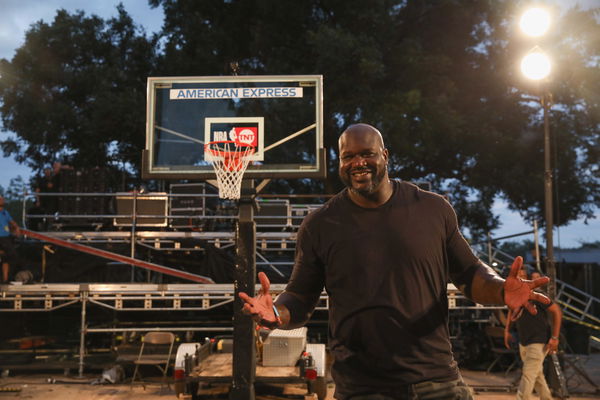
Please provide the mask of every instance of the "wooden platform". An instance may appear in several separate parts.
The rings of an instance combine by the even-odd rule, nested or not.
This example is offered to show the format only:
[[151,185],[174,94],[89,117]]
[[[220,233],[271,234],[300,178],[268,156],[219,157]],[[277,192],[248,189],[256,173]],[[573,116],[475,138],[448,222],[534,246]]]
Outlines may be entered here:
[[[230,381],[232,374],[232,353],[216,353],[208,356],[190,375],[191,378],[195,378],[202,381]],[[257,381],[274,382],[300,382],[299,371],[299,367],[265,367],[257,364],[256,373],[256,377]]]

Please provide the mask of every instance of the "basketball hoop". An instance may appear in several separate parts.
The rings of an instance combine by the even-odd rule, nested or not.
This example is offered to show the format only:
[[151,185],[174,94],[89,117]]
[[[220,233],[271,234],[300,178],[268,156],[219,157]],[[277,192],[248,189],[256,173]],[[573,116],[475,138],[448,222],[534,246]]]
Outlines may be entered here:
[[235,141],[215,141],[205,144],[205,153],[210,156],[207,161],[212,162],[217,178],[217,182],[219,190],[219,197],[225,199],[239,199],[241,194],[241,184],[243,175],[255,151],[255,147],[251,145]]

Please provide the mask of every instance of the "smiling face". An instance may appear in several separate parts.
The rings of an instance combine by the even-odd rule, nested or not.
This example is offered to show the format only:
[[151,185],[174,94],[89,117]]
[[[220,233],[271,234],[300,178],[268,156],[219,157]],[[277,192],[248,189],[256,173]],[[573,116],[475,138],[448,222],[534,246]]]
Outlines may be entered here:
[[380,133],[374,128],[365,124],[357,124],[350,127],[343,133],[339,140],[340,163],[339,164],[339,175],[344,184],[354,193],[369,198],[376,196],[384,189],[384,183],[388,183],[387,169],[388,151],[384,147],[383,140]]

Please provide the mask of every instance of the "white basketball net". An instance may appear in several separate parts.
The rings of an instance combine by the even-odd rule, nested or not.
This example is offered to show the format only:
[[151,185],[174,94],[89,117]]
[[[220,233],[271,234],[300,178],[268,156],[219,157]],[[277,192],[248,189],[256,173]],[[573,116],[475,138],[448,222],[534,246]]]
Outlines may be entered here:
[[205,154],[210,154],[212,160],[212,164],[216,173],[219,192],[219,197],[225,199],[239,199],[241,194],[241,184],[243,175],[250,161],[250,156],[255,152],[255,147],[230,141],[224,141],[220,142],[212,142],[205,145]]

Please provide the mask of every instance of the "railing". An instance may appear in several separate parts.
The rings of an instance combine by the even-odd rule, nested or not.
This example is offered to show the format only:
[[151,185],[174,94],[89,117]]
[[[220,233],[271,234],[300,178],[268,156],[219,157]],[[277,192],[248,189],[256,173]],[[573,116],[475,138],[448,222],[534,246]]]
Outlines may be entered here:
[[[23,218],[25,227],[32,229],[37,227],[29,226],[31,222],[40,223],[51,230],[62,230],[75,226],[79,227],[88,225],[91,230],[105,230],[109,228],[121,229],[125,227],[137,228],[144,227],[165,227],[173,229],[188,229],[193,230],[197,228],[214,231],[230,230],[238,217],[234,203],[226,201],[218,203],[216,194],[203,193],[191,194],[177,194],[161,192],[140,193],[132,192],[102,193],[36,193],[38,199],[58,198],[56,210],[43,210],[35,206],[27,211],[26,202],[33,196],[23,196]],[[270,206],[276,205],[273,200],[259,197],[257,203],[259,207],[254,218],[259,229],[269,229],[294,230],[298,228],[303,218],[310,212],[320,207],[320,204],[290,204],[288,198],[286,207],[272,210],[275,214],[268,214]],[[261,206],[267,210],[267,215],[260,212]],[[216,222],[218,226],[206,226]],[[190,207],[181,207],[187,203]]]
[[[190,311],[199,312],[212,310],[232,303],[234,299],[234,284],[60,284],[35,284],[18,286],[4,285],[0,287],[0,312],[48,312],[76,304],[81,304],[80,317],[79,376],[83,375],[86,351],[86,334],[91,333],[110,333],[132,331],[168,330],[173,331],[209,331],[230,330],[230,327],[217,326],[157,327],[143,327],[139,326],[126,328],[119,326],[108,328],[89,328],[88,304],[118,312],[125,311],[141,312],[146,311],[188,312]],[[474,304],[463,296],[453,285],[448,285],[449,309],[454,310],[493,310],[501,307],[488,307]],[[322,292],[315,310],[326,312],[329,308],[329,299],[326,292]],[[275,297],[284,290],[285,284],[272,284],[270,293]],[[261,286],[257,285],[254,291],[259,292]],[[210,318],[204,324],[210,324]]]
[[[195,238],[206,241],[222,248],[234,246],[234,224],[237,219],[235,205],[230,202],[218,202],[216,193],[207,193],[204,189],[202,193],[96,193],[38,193],[38,197],[49,196],[59,197],[73,205],[73,199],[91,198],[112,199],[104,202],[106,209],[128,209],[130,213],[74,214],[26,214],[27,218],[45,218],[60,229],[62,221],[93,220],[91,232],[52,232],[52,235],[66,239],[91,243],[116,242],[130,243],[132,256],[136,245],[156,251],[203,251],[198,247],[182,247],[178,242],[184,238]],[[316,195],[293,195],[284,200],[282,196],[264,195],[263,212],[257,212],[254,217],[258,229],[256,245],[257,266],[268,268],[283,278],[282,267],[292,268],[297,230],[303,218],[322,205],[318,204],[291,204],[290,199],[312,198]],[[600,326],[600,319],[591,313],[598,308],[598,299],[558,279],[556,301],[563,306],[565,315],[576,322],[596,327]],[[513,256],[493,246],[497,241],[525,235],[538,234],[534,225],[534,230],[497,238],[474,244],[472,248],[478,257],[486,261],[498,271],[501,266],[513,264]],[[154,199],[161,213],[139,213],[140,209],[146,210],[147,199]],[[141,231],[137,229],[161,227],[161,231]],[[101,229],[112,229],[118,232],[106,232]],[[187,226],[179,221],[188,221]],[[130,228],[128,233],[123,228]],[[181,207],[188,204],[192,207]]]
[[476,255],[482,260],[486,260],[489,265],[498,270],[498,266],[507,265],[511,265],[515,257],[494,246],[494,243],[498,242],[498,241],[521,236],[534,234],[534,236],[537,235],[537,229],[519,233],[496,238],[488,237],[488,240],[480,242],[474,243],[471,246]]
[[[117,193],[40,193],[36,195],[44,204],[44,198],[57,197],[61,201],[51,203],[60,205],[58,212],[26,212],[23,216],[25,228],[46,232],[50,236],[65,240],[81,242],[88,244],[121,243],[130,245],[129,257],[135,258],[136,249],[140,247],[159,252],[190,252],[205,251],[202,246],[181,246],[183,239],[199,239],[222,249],[234,246],[235,240],[234,235],[237,209],[233,202],[218,202],[216,193],[190,193],[182,194],[121,192]],[[289,200],[273,200],[268,199],[256,202],[264,208],[256,212],[254,217],[257,227],[257,266],[270,269],[281,277],[285,275],[282,268],[292,268],[295,245],[295,234],[303,218],[321,204],[290,204]],[[301,198],[296,194],[295,199]],[[281,257],[286,253],[290,255]]]
[[591,311],[600,309],[600,300],[577,288],[564,282],[557,280],[556,284],[557,290],[555,301],[562,306],[562,310],[565,317],[571,321],[591,328],[600,331],[600,319]]

